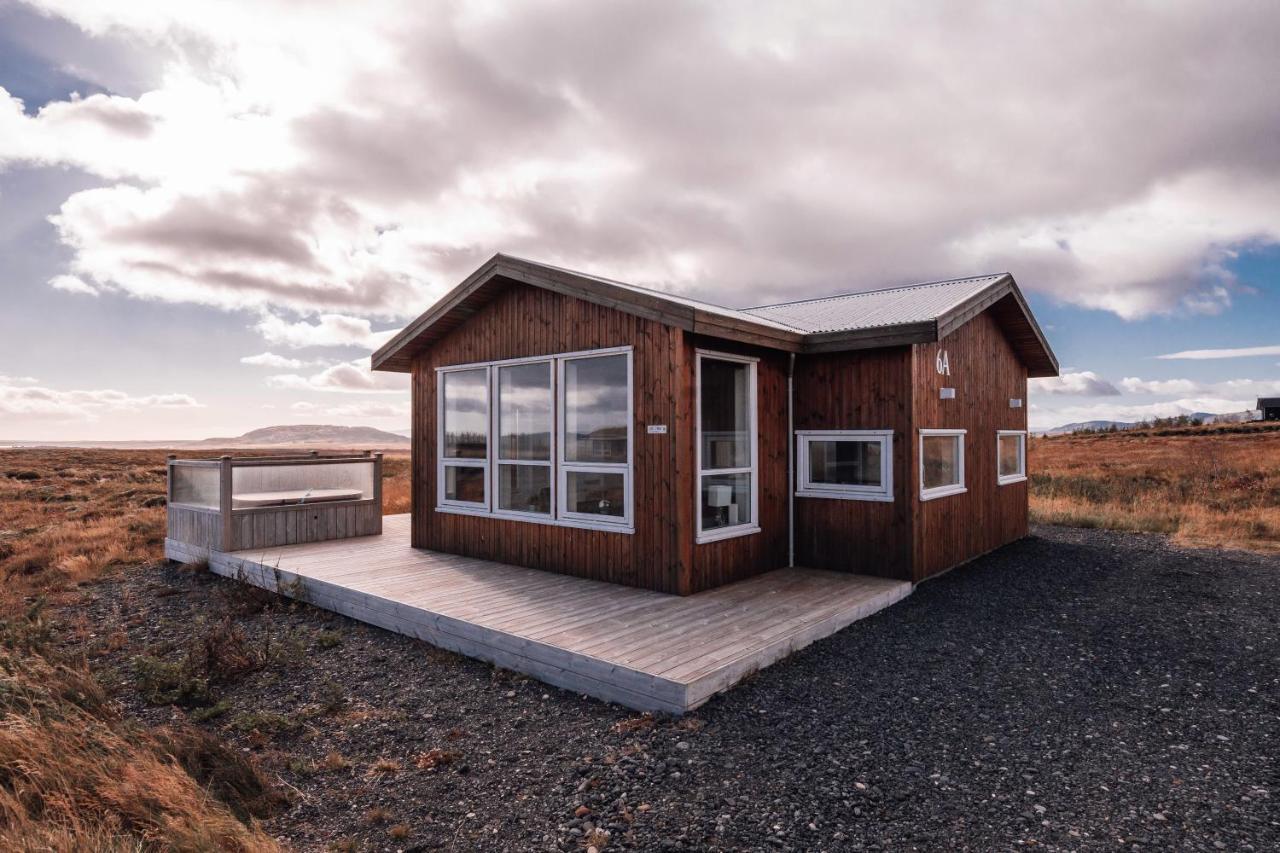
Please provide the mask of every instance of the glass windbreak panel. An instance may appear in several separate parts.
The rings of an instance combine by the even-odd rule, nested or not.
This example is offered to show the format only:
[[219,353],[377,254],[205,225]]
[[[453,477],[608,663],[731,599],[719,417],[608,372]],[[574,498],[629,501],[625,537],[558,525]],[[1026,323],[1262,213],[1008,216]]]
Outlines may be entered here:
[[444,470],[444,498],[449,501],[484,504],[485,500],[485,468],[476,466],[445,465]]
[[999,440],[999,476],[1017,476],[1023,473],[1022,456],[1022,436],[1016,435],[1000,435]]
[[960,485],[959,457],[960,437],[952,435],[925,435],[923,439],[923,488],[930,489],[956,485]]
[[529,513],[549,514],[551,509],[551,467],[542,465],[500,464],[498,470],[498,508],[502,510]]
[[750,431],[751,427],[749,385],[751,364],[703,358],[701,362],[699,391],[701,412],[702,470],[749,467],[751,463],[750,452]]
[[590,472],[570,470],[565,472],[565,510],[571,513],[586,514],[618,518],[623,518],[625,514],[625,476],[619,472]]
[[318,464],[270,465],[234,465],[232,471],[233,509],[352,500],[372,500],[374,493],[374,465],[371,459],[367,461],[338,462]]
[[172,503],[217,510],[220,508],[220,471],[219,467],[187,466],[176,464],[170,467],[170,475],[172,479]]
[[498,374],[499,459],[551,461],[552,394],[551,389],[551,362],[542,362],[501,367]]
[[879,487],[883,484],[881,465],[882,446],[881,441],[856,440],[811,440],[808,445],[809,457],[809,476],[811,484]]
[[625,464],[628,460],[628,357],[623,354],[569,359],[564,362],[564,458],[567,462]]
[[444,414],[444,443],[443,454],[445,458],[485,459],[487,454],[487,370],[480,368],[442,373],[443,410]]
[[706,475],[701,477],[700,498],[701,529],[705,531],[751,523],[752,519],[751,494],[751,475],[747,473]]

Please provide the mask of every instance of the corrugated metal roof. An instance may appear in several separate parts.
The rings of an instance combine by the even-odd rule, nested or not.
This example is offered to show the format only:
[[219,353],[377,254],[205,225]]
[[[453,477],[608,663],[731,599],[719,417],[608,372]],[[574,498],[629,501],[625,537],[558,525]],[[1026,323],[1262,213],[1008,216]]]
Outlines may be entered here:
[[925,283],[745,309],[744,313],[758,319],[771,321],[805,333],[837,332],[923,322],[938,319],[952,308],[976,295],[1007,274],[1000,274]]
[[541,262],[508,255],[507,257],[537,266],[558,270],[580,278],[592,280],[638,293],[648,294],[659,297],[669,302],[718,314],[745,322],[764,325],[790,332],[803,332],[804,330],[772,318],[759,316],[744,310],[730,308],[663,290],[628,283]]

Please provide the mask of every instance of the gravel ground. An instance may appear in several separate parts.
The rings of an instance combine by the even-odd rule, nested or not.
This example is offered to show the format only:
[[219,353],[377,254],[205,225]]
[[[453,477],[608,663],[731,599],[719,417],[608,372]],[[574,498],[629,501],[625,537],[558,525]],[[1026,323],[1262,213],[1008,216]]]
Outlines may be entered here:
[[295,805],[265,824],[279,838],[304,849],[435,850],[852,850],[1131,849],[1280,850],[1280,627],[1280,557],[1172,547],[1163,537],[1039,527],[1031,537],[921,586],[907,600],[775,665],[682,719],[643,717],[309,607],[272,604],[259,613],[233,583],[181,568],[150,568],[90,587],[77,619],[95,667],[131,713],[156,722],[190,711],[144,703],[137,689],[133,659],[149,651],[169,660],[193,629],[231,609],[254,649],[267,650],[270,664],[232,684],[214,687],[225,713],[203,722],[252,752],[295,791]]

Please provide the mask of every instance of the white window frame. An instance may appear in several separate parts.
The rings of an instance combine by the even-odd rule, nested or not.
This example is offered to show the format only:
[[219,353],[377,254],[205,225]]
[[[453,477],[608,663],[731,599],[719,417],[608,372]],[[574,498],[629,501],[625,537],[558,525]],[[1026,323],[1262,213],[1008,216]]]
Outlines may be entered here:
[[[798,442],[797,456],[798,482],[796,495],[802,497],[888,502],[893,502],[892,452],[893,430],[797,430],[795,434]],[[865,486],[819,483],[811,482],[810,445],[812,441],[846,441],[875,442],[880,444],[880,486]]]
[[[446,458],[443,453],[445,445],[445,374],[482,369],[486,370],[485,385],[487,389],[491,386],[492,372],[484,363],[437,368],[437,403],[437,508],[448,507],[462,512],[483,514],[488,512],[491,505],[492,495],[488,462],[493,453],[492,436],[492,416],[490,395],[486,390],[486,455],[484,459],[468,458]],[[484,470],[484,501],[480,503],[447,499],[445,470],[449,467],[461,467],[480,468]]]
[[[494,363],[490,368],[489,403],[490,419],[489,430],[494,442],[490,453],[489,492],[492,496],[489,505],[495,517],[530,520],[545,520],[554,518],[556,502],[556,478],[554,468],[555,451],[556,371],[556,359],[551,357],[512,359]],[[551,398],[551,444],[548,460],[503,460],[500,456],[500,376],[502,368],[527,364],[541,364],[548,364],[549,394]],[[547,513],[540,513],[505,509],[500,506],[500,485],[501,467],[505,465],[536,467],[546,467],[549,472],[548,482],[551,493]]]
[[[695,471],[694,483],[695,543],[702,544],[759,533],[759,491],[757,386],[758,358],[697,348],[695,352],[695,382],[694,387],[695,409]],[[749,441],[750,465],[746,467],[704,470],[702,464],[702,421],[701,388],[702,363],[704,359],[741,363],[749,365],[748,392],[748,411],[750,416]],[[750,474],[750,521],[736,525],[704,531],[702,525],[702,481],[704,477],[743,473]]]
[[[437,512],[481,516],[531,523],[634,534],[634,497],[635,419],[633,346],[605,348],[437,367]],[[627,372],[627,432],[628,454],[626,463],[563,463],[563,427],[564,419],[563,362],[572,359],[608,356],[626,354]],[[497,370],[504,366],[551,361],[553,408],[552,439],[552,462],[544,463],[533,460],[498,460]],[[444,439],[444,408],[443,373],[482,368],[487,370],[487,420],[488,430],[485,459],[447,460],[443,457]],[[624,474],[624,517],[617,519],[582,513],[567,513],[562,506],[563,473],[566,466],[574,470],[620,472]],[[497,481],[500,464],[543,464],[551,466],[552,511],[546,514],[497,509]],[[485,504],[444,500],[444,470],[447,465],[485,468]]]
[[[560,518],[588,527],[612,530],[622,527],[635,530],[631,484],[634,478],[636,445],[635,438],[635,375],[632,369],[631,351],[629,347],[624,351],[627,358],[627,462],[569,462],[564,458],[565,400],[564,366],[567,362],[620,354],[616,352],[576,353],[559,357],[556,361],[556,417],[557,428],[555,452],[556,464],[560,467],[556,477],[560,497],[555,509]],[[622,474],[622,518],[616,519],[587,512],[571,512],[564,503],[569,494],[569,471],[577,471],[587,474]]]
[[[1027,432],[1023,430],[997,430],[996,441],[996,472],[998,485],[1007,485],[1027,481]],[[1015,436],[1019,438],[1019,453],[1020,469],[1018,473],[1009,475],[1000,475],[1000,440],[1007,436]]]
[[[918,476],[920,500],[925,501],[967,492],[966,482],[965,449],[967,429],[920,429],[918,445],[919,457],[919,476]],[[925,465],[924,454],[924,439],[928,436],[958,436],[958,468],[959,480],[958,484],[951,484],[927,489],[924,484]]]

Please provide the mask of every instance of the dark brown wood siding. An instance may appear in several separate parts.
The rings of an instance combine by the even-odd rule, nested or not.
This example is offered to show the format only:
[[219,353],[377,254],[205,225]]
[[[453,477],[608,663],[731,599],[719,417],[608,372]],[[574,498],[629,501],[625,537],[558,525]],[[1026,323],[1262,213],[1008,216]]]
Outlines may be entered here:
[[794,380],[794,425],[796,430],[893,430],[893,469],[894,497],[893,503],[823,498],[795,497],[796,543],[795,562],[800,566],[905,579],[912,579],[912,514],[910,460],[912,400],[912,362],[910,346],[878,350],[798,356]]
[[[914,357],[914,425],[916,433],[911,442],[911,494],[915,507],[915,581],[925,579],[1027,534],[1028,483],[997,485],[996,446],[997,430],[1026,430],[1027,420],[1026,398],[1027,372],[992,315],[998,304],[936,343],[915,345]],[[919,501],[919,428],[965,428],[965,493]],[[940,375],[935,364],[939,349],[947,352],[951,376]],[[941,388],[955,388],[955,399],[941,400]],[[1023,400],[1022,408],[1011,408],[1011,397]]]
[[[688,529],[692,487],[678,449],[691,442],[686,396],[691,367],[686,361],[681,329],[531,286],[513,285],[413,361],[413,545],[422,547],[673,593],[688,593],[687,546],[682,534]],[[597,531],[503,519],[436,512],[436,366],[552,354],[627,345],[633,346],[635,533]],[[666,435],[647,435],[646,424],[667,424]]]
[[[787,369],[788,355],[776,351],[746,346],[704,336],[686,335],[684,359],[688,365],[687,399],[681,404],[689,419],[688,441],[681,445],[685,456],[681,465],[691,473],[684,480],[688,504],[681,509],[681,517],[688,520],[685,526],[687,542],[692,551],[687,590],[693,593],[787,566]],[[698,349],[757,357],[757,396],[759,503],[759,532],[701,544],[696,544],[697,482],[695,471],[694,378],[695,354]]]

